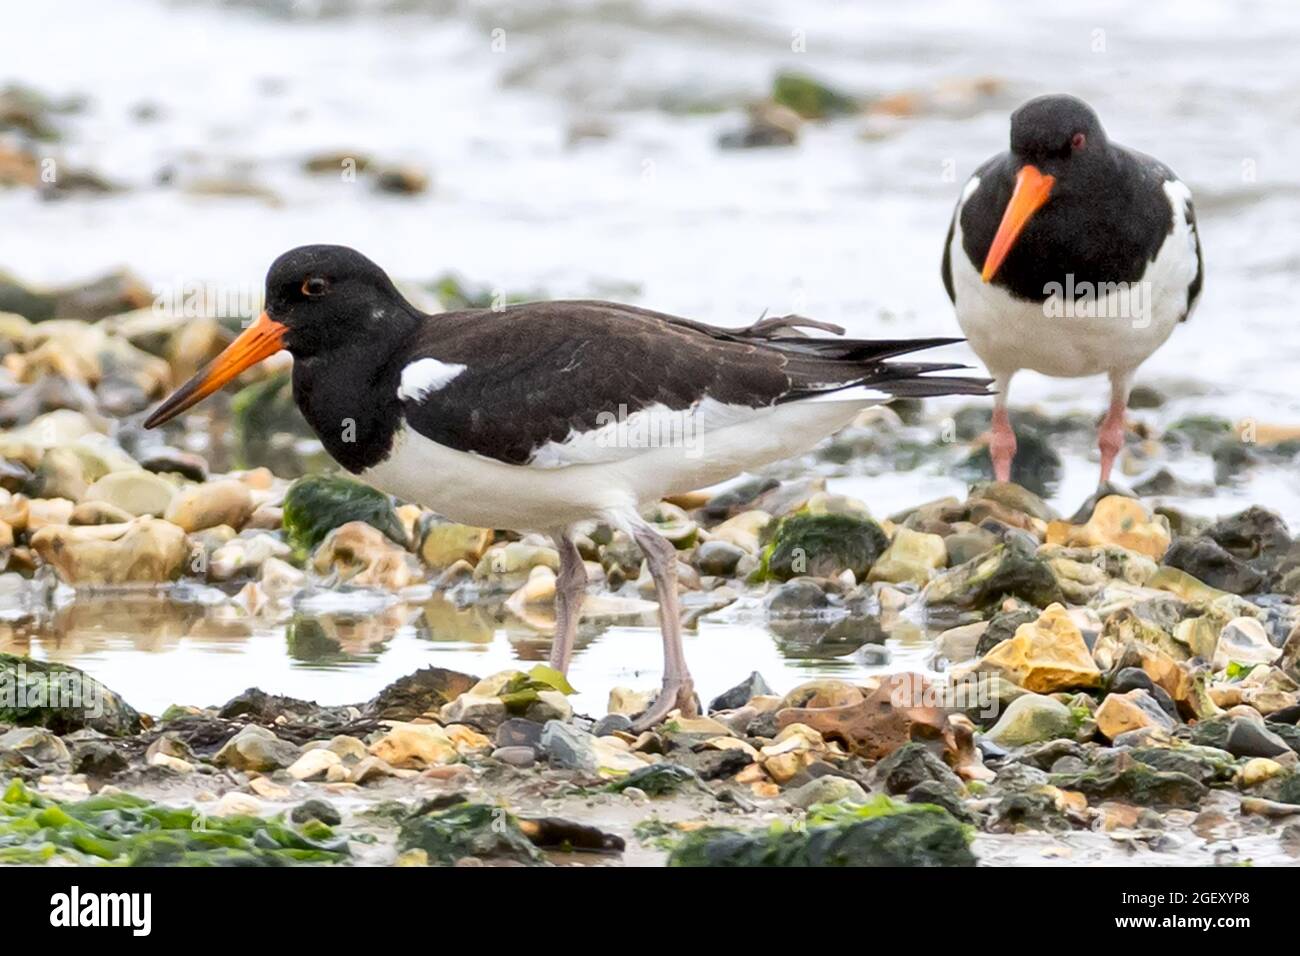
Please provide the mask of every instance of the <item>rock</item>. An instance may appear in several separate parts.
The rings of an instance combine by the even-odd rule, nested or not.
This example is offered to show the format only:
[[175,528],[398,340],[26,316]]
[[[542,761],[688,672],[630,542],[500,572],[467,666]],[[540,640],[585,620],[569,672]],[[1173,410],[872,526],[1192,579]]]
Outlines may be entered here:
[[1289,530],[1280,516],[1273,512],[1258,506],[1253,506],[1234,515],[1218,520],[1206,530],[1205,535],[1238,559],[1249,562],[1258,561],[1272,563],[1293,548]]
[[820,732],[824,737],[841,739],[853,753],[874,760],[882,759],[914,738],[916,734],[933,738],[942,735],[947,727],[943,710],[926,702],[937,697],[931,682],[922,675],[902,673],[885,676],[876,691],[857,703],[819,708],[786,707],[776,713],[778,726],[784,728],[798,722]]
[[468,723],[487,731],[496,730],[508,717],[506,705],[498,696],[485,696],[466,692],[442,707],[438,717],[445,723]]
[[440,570],[450,567],[458,561],[465,561],[476,565],[495,539],[493,530],[451,523],[436,523],[429,526],[424,535],[419,551],[421,558],[429,567]]
[[530,865],[542,864],[544,859],[525,834],[516,818],[502,807],[461,801],[443,810],[445,804],[433,803],[431,812],[417,811],[403,820],[399,832],[398,845],[403,851],[424,850],[430,861],[451,865],[462,859],[502,859]]
[[554,572],[559,572],[559,553],[553,548],[518,541],[495,545],[486,552],[474,569],[474,577],[478,580],[487,580],[495,578],[515,579],[526,578],[535,567],[545,567]]
[[1099,686],[1101,674],[1091,656],[1080,631],[1061,604],[1051,604],[1033,624],[1022,624],[1011,639],[1001,642],[986,654],[978,666],[981,672],[997,673],[1028,690],[1038,693],[1047,693],[1081,687],[1085,688]]
[[425,667],[395,681],[382,690],[361,709],[367,718],[407,722],[436,711],[474,686],[480,680],[472,675],[437,667]]
[[237,530],[243,527],[254,509],[252,494],[248,486],[239,480],[225,479],[197,485],[189,485],[176,494],[166,512],[165,518],[188,532],[225,525]]
[[1081,792],[1091,799],[1102,800],[1121,800],[1141,806],[1186,808],[1196,806],[1209,792],[1207,787],[1183,773],[1153,770],[1124,753],[1107,767],[1095,768],[1080,774],[1052,777],[1052,784],[1063,789]]
[[860,820],[849,816],[846,822],[797,830],[776,827],[748,832],[719,828],[707,828],[690,833],[670,852],[669,866],[805,866],[973,866],[976,862],[961,824],[943,809],[915,806],[897,813],[895,805],[888,804],[875,815]]
[[888,547],[888,539],[878,525],[869,519],[849,514],[819,514],[797,513],[779,520],[774,527],[767,528],[769,544],[763,555],[761,571],[764,577],[784,581],[800,576],[836,578],[845,570],[852,571],[856,580],[864,580],[872,565]]
[[[1023,413],[1012,412],[1011,417],[1017,440],[1017,452],[1012,464],[1011,481],[1037,496],[1049,496],[1060,481],[1063,468],[1061,458],[1053,446],[1054,440]],[[958,473],[974,481],[986,481],[994,476],[988,445],[982,445],[958,466]]]
[[995,724],[987,733],[987,737],[1000,746],[1013,748],[1065,737],[1073,737],[1078,723],[1068,707],[1051,697],[1038,694],[1026,694],[1011,702]]
[[[525,746],[535,749],[540,748],[543,726],[533,721],[522,718],[510,718],[501,724],[496,730],[495,741],[498,747],[519,746]],[[596,734],[597,737],[605,734]]]
[[72,586],[113,585],[129,583],[161,583],[172,580],[180,574],[189,555],[185,534],[181,529],[165,521],[148,517],[140,517],[125,525],[75,526],[50,525],[42,528],[30,537],[31,546],[44,562],[53,566],[61,579]]
[[1149,694],[1165,715],[1176,724],[1179,716],[1176,705],[1172,697],[1161,687],[1140,667],[1125,667],[1117,670],[1112,677],[1108,690],[1112,694],[1124,694],[1136,690],[1141,690]]
[[754,696],[770,695],[774,693],[759,673],[755,670],[745,680],[714,698],[710,703],[708,709],[710,713],[720,711],[737,709],[746,705]]
[[399,590],[418,580],[418,575],[411,563],[411,555],[372,525],[362,521],[352,521],[330,531],[313,556],[312,565],[320,573],[338,573],[342,579],[355,586]]
[[1055,521],[1049,524],[1046,533],[1046,543],[1083,547],[1102,545],[1114,545],[1134,551],[1158,561],[1163,557],[1170,544],[1171,537],[1167,520],[1158,515],[1153,517],[1138,500],[1117,495],[1110,495],[1098,501],[1088,522],[1082,525],[1071,525],[1067,522]]
[[935,534],[928,534],[900,527],[896,531],[893,539],[886,551],[872,567],[868,577],[869,581],[882,581],[892,583],[908,582],[923,585],[929,581],[932,572],[943,567],[947,560],[947,550],[943,538]]
[[861,106],[855,99],[817,80],[802,74],[790,72],[781,72],[774,78],[771,96],[772,102],[791,110],[803,119],[821,119],[838,115],[846,115],[858,112]]
[[749,554],[757,554],[760,549],[760,536],[771,521],[771,516],[768,512],[760,510],[752,510],[739,513],[710,529],[711,540],[721,541],[735,545]]
[[[631,732],[632,722],[630,718],[623,714],[608,714],[595,723],[592,729],[592,734],[597,737],[609,736],[616,733],[626,733]],[[540,734],[540,725],[538,729]]]
[[138,454],[139,465],[147,471],[159,474],[174,474],[186,480],[202,484],[208,480],[208,468],[206,460],[200,455],[191,453],[169,446],[155,446],[147,451]]
[[292,744],[279,738],[271,731],[257,725],[248,725],[242,729],[217,752],[213,759],[215,765],[242,771],[267,772],[288,767],[296,761],[299,755],[299,748]]
[[552,767],[584,771],[592,775],[604,770],[617,771],[628,771],[640,769],[645,765],[630,753],[617,750],[590,734],[556,720],[551,720],[544,726],[540,744]]
[[1236,763],[1231,754],[1215,748],[1187,745],[1174,748],[1166,745],[1133,748],[1129,753],[1134,759],[1156,770],[1181,773],[1207,786],[1232,780],[1236,773]]
[[370,745],[369,752],[394,768],[420,769],[456,762],[459,758],[455,745],[444,729],[435,724],[394,723],[384,736]]
[[408,165],[379,168],[374,175],[374,185],[377,192],[401,195],[415,195],[425,193],[430,187],[431,181],[427,172],[420,168]]
[[[933,650],[933,661],[951,664],[961,663],[976,658],[981,639],[989,627],[988,621],[978,621],[970,624],[950,628],[940,633],[935,639]],[[937,669],[943,669],[944,663],[936,663]]]
[[294,807],[290,814],[290,819],[296,823],[303,824],[315,819],[329,826],[339,826],[342,822],[342,817],[338,810],[326,800],[319,798],[311,798]]
[[606,709],[609,714],[618,714],[633,717],[646,711],[655,698],[655,691],[636,691],[628,688],[615,686],[610,690]]
[[1290,752],[1290,748],[1282,738],[1259,723],[1245,718],[1231,718],[1222,748],[1237,757],[1277,757]]
[[350,523],[363,522],[387,536],[392,542],[405,548],[406,532],[397,515],[390,497],[358,481],[334,475],[312,475],[296,480],[286,493],[284,501],[284,525],[291,545],[302,554],[316,549],[332,531]]
[[702,543],[696,550],[693,560],[695,567],[703,574],[721,577],[729,577],[734,573],[740,561],[747,554],[742,548],[727,541],[713,539]]
[[83,501],[75,506],[70,516],[68,523],[72,525],[92,526],[96,525],[129,523],[135,516],[114,505],[103,501]]
[[1167,733],[1173,730],[1175,722],[1160,706],[1149,692],[1143,689],[1136,689],[1123,693],[1111,693],[1104,699],[1095,716],[1099,733],[1113,741],[1122,734],[1138,729],[1153,729]]
[[100,478],[87,488],[82,500],[93,502],[102,502],[117,508],[133,516],[151,515],[157,517],[163,516],[176,493],[176,487],[165,479],[146,471],[121,471],[110,473]]
[[1212,539],[1206,536],[1190,538],[1178,538],[1171,546],[1163,559],[1168,566],[1180,569],[1211,586],[1235,594],[1249,594],[1260,589],[1266,581],[1266,576],[1238,559]]
[[999,544],[999,537],[984,529],[978,528],[971,531],[949,534],[944,539],[948,565],[955,568],[987,553]]
[[1268,664],[1278,659],[1280,651],[1271,644],[1262,624],[1257,619],[1249,617],[1236,617],[1227,623],[1220,632],[1213,656],[1212,665],[1215,670],[1224,670],[1232,663],[1250,666],[1261,663]]
[[938,807],[946,811],[961,823],[975,824],[978,818],[964,803],[960,794],[939,781],[923,781],[908,791],[906,798],[909,804],[929,805]]
[[1000,545],[985,554],[934,577],[922,592],[922,600],[928,604],[950,604],[960,608],[983,609],[1009,596],[1016,597],[1036,606],[1044,606],[1062,600],[1060,588],[1054,575],[1046,563],[1007,545]]
[[287,768],[289,775],[295,779],[303,781],[328,779],[335,767],[342,771],[343,762],[339,754],[324,748],[306,750]]
[[782,698],[777,709],[794,708],[811,708],[816,709],[842,707],[859,703],[865,698],[862,690],[846,681],[830,678],[822,678],[802,683],[795,687]]
[[1002,509],[1028,517],[1040,522],[1048,522],[1055,519],[1057,515],[1038,494],[1015,482],[986,481],[974,484],[969,491],[967,506],[972,509],[971,522],[978,523],[981,519],[978,506],[982,503],[995,503]]
[[1270,759],[1258,757],[1248,760],[1240,769],[1236,778],[1237,785],[1242,788],[1250,788],[1279,776],[1286,772],[1282,765]]
[[831,601],[820,584],[812,578],[795,578],[784,582],[773,589],[764,600],[764,605],[768,615],[775,618],[814,615],[830,607]]
[[0,768],[8,764],[3,754],[10,752],[17,754],[30,763],[39,765],[68,764],[72,757],[67,747],[59,737],[42,727],[11,728],[0,734]]
[[0,725],[40,726],[60,735],[88,728],[113,737],[134,735],[142,729],[141,716],[117,694],[84,672],[68,665],[0,653]]
[[89,740],[76,743],[71,749],[71,768],[74,773],[84,774],[89,777],[103,779],[125,770],[129,765],[125,756],[109,742],[102,740]]
[[879,762],[872,771],[875,777],[891,795],[905,794],[918,784],[929,781],[938,783],[954,792],[959,792],[964,788],[961,779],[938,757],[925,744],[913,742],[904,745]]
[[861,785],[849,778],[828,774],[814,779],[784,794],[786,801],[797,807],[808,809],[819,804],[830,804],[842,802],[863,803],[867,801],[868,795]]
[[494,749],[491,755],[492,758],[508,765],[523,769],[531,767],[535,764],[537,754],[533,747],[526,746],[511,746]]

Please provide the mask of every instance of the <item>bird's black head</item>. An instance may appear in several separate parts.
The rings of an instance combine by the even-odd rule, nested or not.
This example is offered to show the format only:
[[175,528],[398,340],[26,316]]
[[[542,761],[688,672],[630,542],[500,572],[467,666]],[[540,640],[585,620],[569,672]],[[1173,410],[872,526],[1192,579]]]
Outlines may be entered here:
[[1086,164],[1105,153],[1106,141],[1105,133],[1095,112],[1084,101],[1069,95],[1056,94],[1037,97],[1024,104],[1011,115],[1010,145],[1012,153],[1025,163],[1035,164],[1044,172],[1060,177],[1067,175],[1072,164]]
[[1105,187],[1103,180],[1111,162],[1106,135],[1095,112],[1079,98],[1063,94],[1040,96],[1025,103],[1012,114],[1010,137],[1011,154],[1017,165],[1013,191],[985,260],[982,273],[984,281],[991,281],[1030,218],[1050,200],[1056,205],[1090,195]]
[[346,347],[375,349],[410,325],[417,315],[379,266],[349,247],[330,245],[298,246],[277,258],[268,271],[265,289],[265,310],[221,354],[161,404],[144,424],[151,428],[168,421],[218,389],[246,369],[284,348],[302,361]]
[[350,342],[373,341],[410,309],[387,275],[376,263],[349,247],[333,245],[299,246],[279,256],[268,270],[265,288],[265,311],[270,320],[283,327],[283,346],[299,359],[331,351]]

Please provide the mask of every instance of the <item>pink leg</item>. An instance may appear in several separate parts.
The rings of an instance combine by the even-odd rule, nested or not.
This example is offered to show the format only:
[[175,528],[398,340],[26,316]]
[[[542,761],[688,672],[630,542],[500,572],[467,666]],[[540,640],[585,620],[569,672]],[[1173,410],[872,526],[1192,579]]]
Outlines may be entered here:
[[1098,443],[1101,454],[1101,464],[1100,483],[1108,482],[1115,459],[1124,445],[1126,398],[1122,393],[1113,395],[1111,403],[1099,429]]
[[995,479],[1000,482],[1010,482],[1012,462],[1016,452],[1017,444],[1005,404],[996,404],[993,411],[990,450]]

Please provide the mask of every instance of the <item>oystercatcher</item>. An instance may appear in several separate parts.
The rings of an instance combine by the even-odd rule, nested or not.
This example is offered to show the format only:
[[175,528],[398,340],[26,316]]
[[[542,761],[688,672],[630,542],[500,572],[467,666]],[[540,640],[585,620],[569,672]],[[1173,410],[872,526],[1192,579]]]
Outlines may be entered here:
[[349,247],[314,245],[292,249],[273,262],[266,280],[265,311],[218,357],[160,405],[144,425],[155,428],[190,407],[249,367],[284,348],[292,354],[294,400],[330,455],[344,468],[385,492],[472,526],[550,533],[560,553],[551,666],[568,669],[587,574],[573,539],[576,523],[600,519],[630,535],[643,550],[659,596],[664,652],[663,689],[637,726],[652,726],[675,707],[694,713],[693,685],[682,651],[674,546],[641,517],[641,508],[663,497],[712,484],[750,468],[800,453],[850,421],[862,408],[898,396],[986,394],[988,380],[935,375],[962,365],[885,362],[887,358],[956,341],[942,338],[878,341],[805,337],[797,326],[843,331],[796,317],[772,318],[743,329],[725,329],[638,308],[601,301],[557,301],[425,315],[408,303],[376,264]]
[[1133,373],[1191,312],[1201,290],[1204,267],[1190,191],[1167,166],[1152,158],[1109,141],[1093,109],[1072,95],[1049,95],[1029,100],[1011,115],[1010,150],[992,158],[978,168],[963,190],[950,225],[942,263],[943,280],[969,344],[986,365],[996,387],[990,451],[997,480],[1008,481],[1017,443],[1006,412],[1008,382],[1023,367],[1060,378],[1106,373],[1110,380],[1110,405],[1098,432],[1103,485],[1124,440],[1124,414]]

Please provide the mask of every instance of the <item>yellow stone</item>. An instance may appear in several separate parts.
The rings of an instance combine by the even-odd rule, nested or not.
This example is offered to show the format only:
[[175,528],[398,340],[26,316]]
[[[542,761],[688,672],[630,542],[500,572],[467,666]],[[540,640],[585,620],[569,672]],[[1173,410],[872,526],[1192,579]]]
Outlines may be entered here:
[[435,724],[400,723],[394,723],[388,734],[370,746],[369,752],[394,767],[416,769],[453,762],[458,759],[456,747],[443,728]]
[[1088,522],[1083,525],[1072,525],[1064,521],[1054,521],[1048,524],[1045,543],[1081,547],[1090,547],[1109,544],[1128,549],[1159,561],[1171,543],[1171,534],[1166,520],[1161,516],[1152,516],[1138,500],[1112,494],[1098,501]]
[[1062,605],[1055,603],[1044,610],[1037,621],[1020,625],[1013,637],[1001,642],[988,652],[980,663],[979,671],[999,673],[1014,683],[1036,693],[1050,693],[1073,688],[1098,686],[1101,674],[1091,656],[1080,631]]
[[1236,781],[1239,786],[1250,788],[1284,772],[1284,766],[1269,758],[1258,757],[1249,760],[1241,767],[1237,774]]
[[427,565],[435,569],[444,569],[461,560],[477,564],[494,540],[494,532],[490,529],[450,523],[430,526],[420,546],[420,555]]

